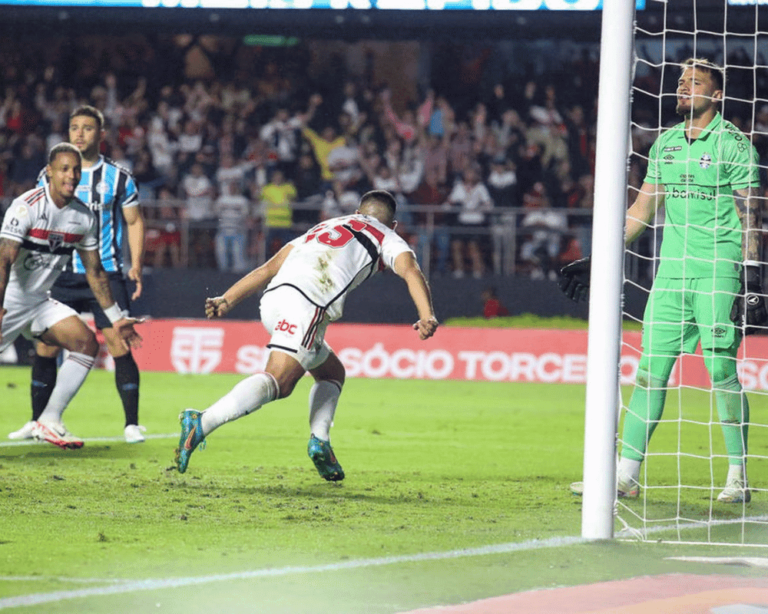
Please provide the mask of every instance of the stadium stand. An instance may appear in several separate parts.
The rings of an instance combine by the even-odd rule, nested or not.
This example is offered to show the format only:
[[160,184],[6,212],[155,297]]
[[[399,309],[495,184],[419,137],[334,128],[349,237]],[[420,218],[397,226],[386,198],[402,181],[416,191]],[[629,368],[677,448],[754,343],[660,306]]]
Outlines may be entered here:
[[[412,70],[400,70],[400,80],[385,80],[393,73],[378,59],[359,71],[330,43],[305,41],[289,47],[249,47],[232,38],[182,36],[154,37],[134,36],[30,40],[23,50],[8,41],[0,42],[0,198],[4,203],[33,185],[48,147],[66,138],[67,114],[80,103],[95,104],[109,121],[104,153],[133,172],[139,182],[148,224],[147,265],[157,267],[217,268],[214,246],[219,217],[216,201],[223,194],[245,195],[251,205],[245,223],[248,264],[258,264],[281,244],[322,219],[351,211],[362,193],[371,188],[391,189],[402,203],[399,231],[412,243],[428,275],[525,275],[537,279],[551,277],[563,261],[589,252],[595,128],[596,52],[586,43],[554,70],[530,64],[510,70],[498,48],[442,43],[432,55],[431,71],[411,78]],[[493,206],[468,226],[466,211],[474,206],[470,190],[461,198],[452,198],[467,169],[476,169]],[[470,254],[455,251],[472,232],[479,238],[484,266],[470,263]]]

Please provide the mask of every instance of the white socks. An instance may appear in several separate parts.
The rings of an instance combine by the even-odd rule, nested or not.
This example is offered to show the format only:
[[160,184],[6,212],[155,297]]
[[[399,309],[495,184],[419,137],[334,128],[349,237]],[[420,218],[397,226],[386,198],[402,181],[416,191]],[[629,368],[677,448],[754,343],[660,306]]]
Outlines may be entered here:
[[629,478],[639,483],[639,478],[641,463],[641,461],[634,460],[621,457],[618,464],[617,476],[620,478]]
[[[279,387],[273,376],[267,373],[257,373],[238,383],[232,390],[202,413],[201,422],[204,435],[208,435],[221,425],[249,414],[279,397]],[[333,380],[322,380],[314,384],[309,395],[309,421],[312,434],[322,440],[329,441],[329,431],[332,424],[342,387],[340,382]]]
[[56,384],[45,408],[39,419],[45,422],[54,423],[60,423],[64,411],[71,400],[78,391],[86,378],[95,361],[95,357],[75,352],[69,352],[61,367],[57,376]]
[[[617,479],[620,481],[630,478],[639,484],[639,477],[641,465],[641,461],[633,460],[620,457],[617,472]],[[746,483],[746,472],[744,464],[733,465],[729,464],[726,484],[730,484],[734,481],[742,482]]]
[[201,421],[203,432],[206,436],[221,425],[249,414],[257,410],[263,405],[276,399],[279,395],[279,387],[274,377],[267,373],[257,373],[238,383],[232,390],[202,413]]
[[326,441],[330,440],[329,430],[332,425],[334,416],[342,387],[341,383],[335,380],[322,380],[315,383],[312,388],[309,395],[309,410],[310,408],[309,420],[311,433],[316,437],[322,440]]
[[746,473],[744,464],[733,465],[729,464],[727,479],[727,484],[729,484],[733,481],[746,482]]

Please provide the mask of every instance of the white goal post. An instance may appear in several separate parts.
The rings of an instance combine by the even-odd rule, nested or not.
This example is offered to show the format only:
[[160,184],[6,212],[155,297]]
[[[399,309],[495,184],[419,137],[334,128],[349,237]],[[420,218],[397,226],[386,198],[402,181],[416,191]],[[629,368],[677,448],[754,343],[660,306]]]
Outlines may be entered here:
[[591,269],[585,427],[584,482],[582,517],[582,537],[589,539],[608,539],[613,537],[615,488],[615,454],[617,419],[617,409],[619,405],[619,356],[621,333],[621,295],[622,291],[627,165],[629,137],[631,71],[633,52],[634,3],[626,0],[605,0],[602,19],[595,174],[595,188]]
[[[739,458],[748,459],[752,499],[730,505],[716,500],[725,483],[726,469],[736,456],[725,453],[716,400],[721,389],[713,390],[701,355],[680,357],[666,389],[666,407],[641,468],[639,500],[616,499],[616,467],[620,420],[626,412],[630,390],[627,364],[641,355],[640,333],[622,330],[623,318],[639,321],[643,303],[637,297],[647,296],[658,260],[658,246],[663,229],[664,210],[644,233],[646,244],[624,247],[625,214],[643,180],[650,144],[668,127],[683,120],[674,114],[675,87],[684,58],[694,57],[710,59],[725,68],[723,119],[734,122],[759,151],[760,165],[762,220],[768,219],[768,45],[768,0],[745,0],[751,7],[738,6],[736,0],[646,0],[655,13],[652,30],[635,23],[634,1],[603,0],[596,149],[583,472],[582,538],[594,540],[628,537],[681,543],[768,546],[768,382],[768,336],[745,337],[737,358],[737,371],[750,406],[749,449]],[[764,264],[767,253],[762,255],[763,279],[768,271]],[[768,250],[763,226],[763,249]],[[709,164],[697,158],[688,163]]]

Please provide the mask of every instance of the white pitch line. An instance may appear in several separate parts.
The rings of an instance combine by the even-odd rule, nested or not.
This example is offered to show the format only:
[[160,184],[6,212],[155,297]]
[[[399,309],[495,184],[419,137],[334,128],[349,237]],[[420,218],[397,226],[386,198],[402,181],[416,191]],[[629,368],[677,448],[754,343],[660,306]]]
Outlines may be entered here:
[[36,576],[0,576],[0,582],[24,582],[33,581],[37,582],[42,581],[56,581],[64,583],[87,584],[120,584],[130,581],[125,579],[93,578],[80,578],[56,576]]
[[[450,551],[357,560],[312,567],[288,567],[273,569],[265,569],[207,576],[141,580],[52,578],[58,581],[84,583],[94,582],[111,585],[90,588],[15,596],[0,599],[0,610],[11,608],[63,601],[80,598],[86,598],[207,584],[217,582],[287,576],[311,573],[322,573],[414,562],[435,561],[476,556],[483,556],[574,545],[592,542],[582,537],[563,537],[544,540],[533,540],[525,542],[500,544]],[[694,523],[690,527],[678,524],[648,528],[648,534],[684,528],[702,528]],[[22,577],[2,576],[1,581],[51,580],[44,577]],[[742,519],[747,522],[762,521],[768,519],[765,515]],[[625,530],[616,532],[615,538],[627,538],[630,534]],[[717,524],[730,524],[737,521],[713,521]]]
[[[655,534],[678,530],[700,529],[702,530],[714,526],[721,526],[736,525],[744,523],[764,523],[768,522],[768,516],[762,515],[760,516],[749,516],[738,518],[723,520],[716,520],[712,519],[701,523],[681,523],[662,526],[654,526],[636,529],[632,527],[623,529],[615,533],[615,538],[637,538],[638,534],[642,535]],[[741,546],[749,544],[738,544]]]
[[449,551],[357,560],[311,567],[286,567],[274,569],[263,569],[232,573],[196,577],[136,580],[107,586],[15,596],[0,599],[0,610],[17,607],[64,601],[73,599],[104,596],[206,584],[217,582],[331,572],[405,563],[443,560],[467,557],[483,556],[574,545],[589,541],[579,537],[563,537],[544,540],[535,540],[524,542],[493,545]]
[[[26,440],[16,441],[0,441],[0,447],[32,446],[35,445],[51,445],[44,442],[31,439]],[[86,443],[91,442],[124,442],[124,437],[118,436],[114,437],[106,437],[84,438],[81,440]],[[156,439],[175,439],[179,437],[180,433],[175,433],[171,434],[145,434],[145,439],[149,440]]]

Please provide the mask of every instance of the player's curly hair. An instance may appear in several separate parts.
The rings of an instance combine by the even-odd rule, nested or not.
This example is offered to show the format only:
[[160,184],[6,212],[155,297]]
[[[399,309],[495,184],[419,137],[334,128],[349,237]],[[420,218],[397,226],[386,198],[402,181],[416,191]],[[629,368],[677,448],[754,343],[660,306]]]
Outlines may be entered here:
[[70,143],[66,142],[62,142],[52,147],[49,153],[48,158],[48,164],[51,165],[54,161],[57,156],[62,153],[72,153],[80,157],[81,153],[79,149],[75,146]]

